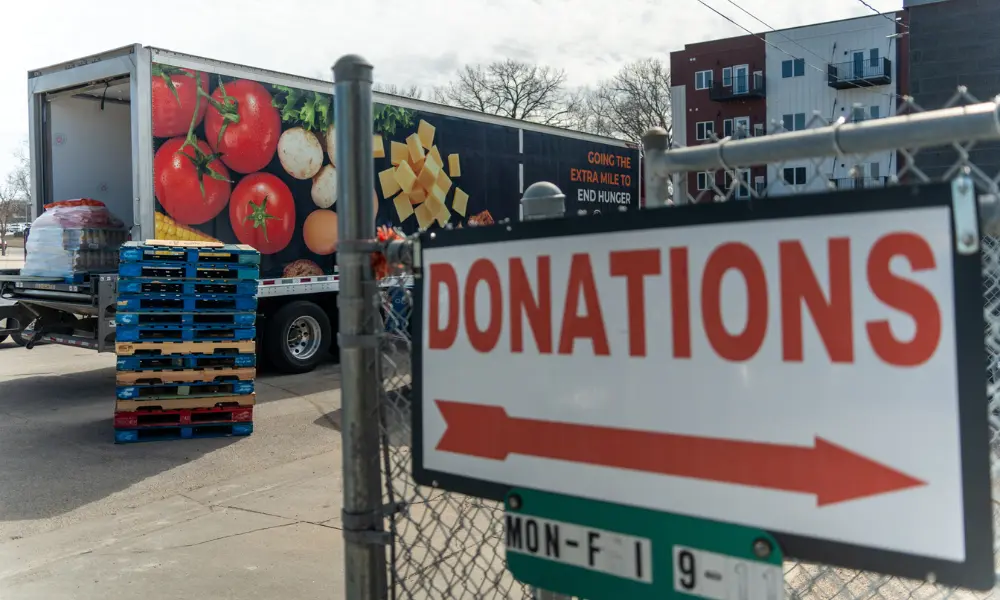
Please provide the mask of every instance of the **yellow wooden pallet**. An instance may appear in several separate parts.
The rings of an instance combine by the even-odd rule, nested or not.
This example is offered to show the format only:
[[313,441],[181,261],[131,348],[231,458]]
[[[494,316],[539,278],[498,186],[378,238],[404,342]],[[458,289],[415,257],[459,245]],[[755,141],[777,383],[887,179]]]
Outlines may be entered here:
[[131,412],[156,409],[161,410],[174,410],[221,407],[230,406],[255,406],[255,393],[246,395],[167,399],[131,400],[116,400],[116,412]]
[[198,341],[176,342],[158,342],[154,341],[142,342],[122,342],[116,343],[116,354],[122,356],[131,356],[137,354],[157,354],[161,355],[182,354],[195,354],[210,355],[220,352],[251,354],[255,353],[255,342],[251,340],[245,341]]
[[231,380],[247,381],[255,379],[256,369],[252,367],[244,368],[197,369],[187,370],[156,370],[134,371],[118,371],[116,379],[118,385],[128,385],[166,383],[180,383],[213,382],[223,378]]

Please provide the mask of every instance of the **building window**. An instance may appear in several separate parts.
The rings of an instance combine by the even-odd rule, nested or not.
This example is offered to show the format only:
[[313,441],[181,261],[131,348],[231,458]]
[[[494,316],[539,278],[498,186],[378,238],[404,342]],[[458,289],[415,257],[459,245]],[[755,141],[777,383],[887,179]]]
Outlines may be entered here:
[[782,78],[800,77],[805,75],[805,59],[790,59],[782,62]]
[[725,172],[725,185],[724,189],[727,193],[732,189],[734,198],[748,198],[750,195],[749,170],[738,170],[738,176],[739,180],[733,178],[733,174],[728,171]]
[[870,116],[872,119],[876,119],[880,118],[880,107],[876,105],[872,105],[874,106],[870,106]]
[[783,115],[782,120],[783,126],[786,131],[796,131],[805,129],[805,113],[796,113],[794,114],[787,114]]
[[711,172],[697,172],[697,189],[700,191],[709,190],[714,185],[715,181],[714,174]]
[[864,121],[866,116],[864,107],[860,106],[856,106],[852,108],[852,122],[860,122]]
[[783,169],[783,178],[785,182],[791,185],[804,185],[806,182],[806,167],[788,167]]
[[723,87],[732,87],[732,67],[727,67],[722,69],[722,83]]
[[737,139],[742,139],[748,137],[750,134],[750,117],[737,117],[733,119],[734,127],[734,137]]
[[733,119],[725,119],[723,123],[724,123],[724,131],[723,133],[724,137],[731,137],[733,134]]
[[714,121],[708,121],[706,122],[700,122],[696,123],[696,140],[709,140],[714,133]]
[[711,87],[713,78],[711,70],[706,70],[704,71],[699,71],[695,73],[695,90],[703,90]]
[[869,166],[869,173],[870,177],[874,180],[878,180],[880,177],[880,163],[876,162],[872,162]]
[[762,136],[765,134],[764,131],[764,124],[762,123],[757,123],[753,125],[754,129],[754,136]]
[[870,51],[870,61],[873,68],[878,64],[879,60],[879,52],[878,48],[871,48]]

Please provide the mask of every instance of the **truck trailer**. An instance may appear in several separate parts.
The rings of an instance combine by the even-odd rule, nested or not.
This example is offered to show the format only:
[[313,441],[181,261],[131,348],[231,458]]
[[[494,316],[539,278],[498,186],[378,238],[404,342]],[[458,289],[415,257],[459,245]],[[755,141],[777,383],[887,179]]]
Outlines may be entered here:
[[[258,351],[276,370],[292,373],[309,371],[336,346],[338,276],[336,264],[338,197],[334,145],[336,123],[330,82],[229,63],[136,44],[28,72],[29,133],[33,219],[51,202],[81,198],[101,200],[128,228],[130,240],[164,239],[249,244],[260,252]],[[374,93],[373,139],[377,189],[372,190],[377,226],[395,228],[408,234],[426,228],[486,226],[518,218],[523,189],[537,181],[554,182],[565,193],[568,218],[588,218],[639,207],[640,160],[638,147],[619,140],[480,113],[399,96]],[[0,337],[8,334],[29,348],[37,342],[67,344],[114,352],[116,274],[100,272],[76,281],[24,276],[0,271],[0,296],[15,303],[0,305]]]

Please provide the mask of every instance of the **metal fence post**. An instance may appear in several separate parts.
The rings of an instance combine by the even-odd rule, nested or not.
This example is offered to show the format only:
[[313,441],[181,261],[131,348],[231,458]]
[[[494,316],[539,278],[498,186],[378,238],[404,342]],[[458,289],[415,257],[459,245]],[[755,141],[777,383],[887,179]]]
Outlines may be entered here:
[[386,597],[383,519],[382,515],[378,408],[379,384],[377,373],[378,347],[378,289],[371,270],[369,245],[375,234],[375,219],[373,203],[374,177],[372,125],[373,121],[372,90],[373,66],[358,55],[340,57],[333,67],[337,179],[340,201],[338,205],[338,264],[340,277],[338,342],[341,350],[342,384],[343,524],[345,550],[345,595],[348,600],[377,600]]
[[[645,191],[645,208],[654,208],[665,206],[667,201],[670,196],[665,173],[659,167],[662,163],[660,156],[669,150],[669,136],[665,129],[657,127],[646,131],[642,137],[643,156],[649,159],[644,161],[643,184]],[[681,176],[674,176],[673,181],[675,199],[679,187],[683,185]]]
[[[561,218],[565,216],[565,196],[555,184],[543,181],[531,184],[524,192],[521,201],[521,220],[525,221],[555,218]],[[567,600],[567,596],[541,589],[533,588],[534,600]]]

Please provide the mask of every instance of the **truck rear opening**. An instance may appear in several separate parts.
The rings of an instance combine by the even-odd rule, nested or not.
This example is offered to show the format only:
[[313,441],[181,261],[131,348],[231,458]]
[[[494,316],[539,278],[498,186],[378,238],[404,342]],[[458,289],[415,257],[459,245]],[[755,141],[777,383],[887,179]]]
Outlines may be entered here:
[[133,205],[132,123],[130,101],[130,77],[126,75],[89,83],[85,85],[42,94],[37,105],[42,109],[41,150],[44,154],[42,176],[45,195],[41,204],[76,198],[93,198],[104,202],[112,213],[130,227],[134,224]]
[[[42,213],[46,204],[88,197],[99,200],[134,234],[138,233],[135,206],[139,205],[134,155],[145,141],[138,135],[132,101],[136,79],[136,48],[132,46],[50,67],[34,70],[28,73],[32,196],[32,219]],[[0,296],[9,301],[0,304],[0,337],[10,336],[20,345],[32,346],[35,341],[56,342],[107,351],[113,350],[116,273],[94,272],[90,276],[71,279],[21,276],[17,271],[0,272]]]

